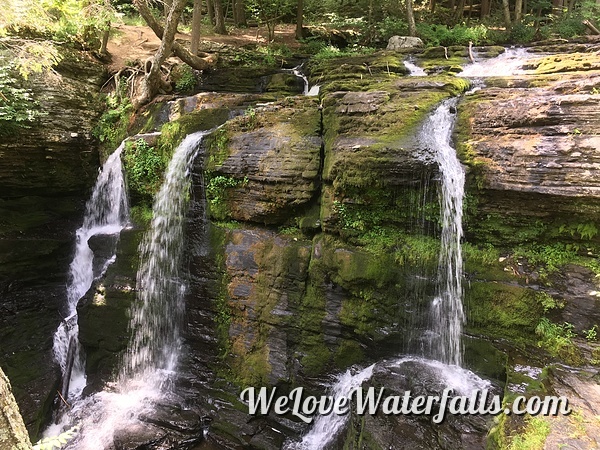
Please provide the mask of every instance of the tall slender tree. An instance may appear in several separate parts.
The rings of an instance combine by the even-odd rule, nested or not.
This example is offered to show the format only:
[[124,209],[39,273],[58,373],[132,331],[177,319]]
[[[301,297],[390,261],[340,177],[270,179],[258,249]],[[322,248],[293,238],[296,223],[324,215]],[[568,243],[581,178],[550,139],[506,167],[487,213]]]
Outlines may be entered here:
[[417,33],[414,15],[414,11],[413,0],[406,0],[407,20],[408,20],[409,34],[411,36],[416,36]]
[[201,9],[202,5],[202,0],[194,0],[193,7],[192,23],[191,38],[191,43],[190,48],[192,55],[197,55],[198,51],[199,44],[201,23],[202,17]]
[[222,0],[212,0],[213,5],[214,9],[215,26],[214,30],[216,34],[227,34],[225,23],[224,10]]
[[303,27],[304,5],[304,0],[297,0],[297,12],[296,29],[295,33],[296,39],[300,40],[304,37],[303,34]]

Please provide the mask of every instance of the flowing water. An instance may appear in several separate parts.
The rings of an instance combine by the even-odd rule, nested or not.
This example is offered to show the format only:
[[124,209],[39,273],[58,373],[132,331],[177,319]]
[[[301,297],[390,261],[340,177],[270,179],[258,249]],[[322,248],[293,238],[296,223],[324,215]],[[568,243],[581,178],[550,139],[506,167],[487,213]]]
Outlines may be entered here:
[[187,136],[177,148],[166,171],[164,182],[155,198],[153,206],[153,217],[149,229],[139,247],[140,265],[137,275],[137,299],[131,310],[131,324],[132,336],[119,377],[120,384],[126,388],[133,380],[151,384],[158,389],[167,375],[175,369],[180,348],[180,329],[183,318],[185,285],[180,272],[181,259],[183,255],[184,226],[190,189],[190,173],[191,167],[200,147],[200,142],[207,132],[199,132]]
[[151,224],[139,247],[140,263],[137,275],[137,298],[131,309],[131,326],[132,337],[116,382],[109,384],[105,390],[74,403],[59,427],[52,430],[55,434],[75,423],[81,424],[81,434],[66,447],[81,450],[99,450],[112,447],[115,434],[122,430],[134,429],[139,426],[139,416],[152,412],[156,404],[169,395],[169,381],[175,371],[181,345],[180,332],[184,309],[183,297],[186,285],[180,270],[180,265],[183,252],[183,240],[190,186],[190,170],[206,131],[188,135],[177,148],[166,171],[164,182],[155,198]]
[[[333,441],[348,419],[346,415],[337,415],[333,413],[325,416],[317,416],[309,432],[304,436],[300,442],[290,443],[285,446],[286,450],[319,450],[324,448]],[[329,389],[328,395],[338,398],[344,397],[349,398],[353,391],[361,386],[363,382],[368,381],[372,376],[375,365],[374,364],[356,373],[348,370],[344,373],[337,376],[336,380]]]
[[403,62],[405,66],[409,71],[409,75],[412,76],[427,76],[427,73],[421,68],[409,60],[408,60],[403,61]]
[[530,73],[528,70],[522,68],[529,55],[526,49],[522,48],[507,48],[504,52],[497,57],[485,59],[480,59],[475,55],[476,62],[465,66],[464,70],[458,74],[458,76],[474,78],[497,76],[512,76]]
[[440,187],[441,243],[438,265],[437,294],[433,300],[430,311],[430,356],[434,359],[449,364],[460,366],[462,362],[461,336],[465,317],[462,302],[462,288],[463,266],[461,243],[463,234],[462,225],[465,173],[452,145],[451,138],[454,122],[457,99],[445,101],[428,117],[420,137],[422,143],[433,152],[438,165],[441,179]]
[[310,87],[308,78],[306,76],[302,71],[301,66],[297,66],[290,70],[295,76],[303,80],[304,86],[303,91],[303,95],[310,96],[318,96],[320,91],[320,85],[314,85]]
[[[89,289],[94,279],[100,277],[114,260],[118,235],[128,222],[129,212],[125,183],[122,170],[121,153],[124,147],[123,142],[105,162],[98,177],[91,196],[86,205],[83,226],[76,231],[76,251],[70,266],[67,290],[67,316],[59,326],[54,336],[54,353],[63,373],[63,386],[60,393],[65,398],[78,398],[85,385],[84,356],[78,340],[77,303]],[[93,236],[110,235],[112,256],[99,261],[94,260],[95,256],[88,242]]]

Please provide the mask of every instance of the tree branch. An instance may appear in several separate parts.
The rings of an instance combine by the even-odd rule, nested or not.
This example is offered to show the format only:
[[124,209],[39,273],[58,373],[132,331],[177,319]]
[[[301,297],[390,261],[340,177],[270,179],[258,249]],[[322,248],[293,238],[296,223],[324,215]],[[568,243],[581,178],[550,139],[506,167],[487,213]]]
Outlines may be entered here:
[[[217,56],[213,54],[208,54],[204,57],[200,57],[191,53],[184,47],[174,40],[171,47],[174,54],[191,67],[198,70],[205,70],[211,67],[217,61]],[[133,0],[133,3],[138,10],[140,14],[147,24],[153,31],[159,39],[162,39],[164,33],[164,29],[156,20],[149,9],[144,0]]]

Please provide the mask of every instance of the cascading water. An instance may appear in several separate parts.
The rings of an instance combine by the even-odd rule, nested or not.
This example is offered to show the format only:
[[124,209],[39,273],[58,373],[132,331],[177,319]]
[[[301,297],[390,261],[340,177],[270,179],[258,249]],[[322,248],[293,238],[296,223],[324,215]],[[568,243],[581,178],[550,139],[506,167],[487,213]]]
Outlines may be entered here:
[[[290,442],[285,447],[286,450],[320,450],[325,448],[335,438],[346,422],[347,417],[341,415],[332,414],[325,416],[320,416],[316,417],[315,421],[309,432],[304,436],[300,442]],[[338,398],[342,397],[349,398],[353,391],[360,387],[363,382],[367,381],[372,377],[375,364],[374,364],[356,373],[349,370],[342,374],[338,375],[336,381],[329,389],[329,394],[334,398]]]
[[183,249],[185,210],[189,196],[189,176],[192,163],[197,154],[201,140],[208,133],[199,132],[187,136],[175,151],[166,173],[164,182],[154,201],[153,210],[153,217],[150,228],[139,247],[140,265],[137,275],[138,298],[131,311],[131,327],[133,334],[119,377],[121,385],[127,385],[131,379],[143,380],[147,383],[154,383],[158,389],[163,380],[164,374],[174,370],[179,352],[180,342],[179,332],[183,316],[185,284],[181,278],[180,267]]
[[408,60],[403,61],[403,62],[405,66],[409,71],[409,75],[412,76],[427,76],[427,73],[421,68],[409,60]]
[[162,187],[155,198],[151,224],[139,247],[140,263],[137,275],[137,299],[131,310],[131,323],[132,337],[116,383],[111,384],[107,389],[73,405],[70,412],[71,422],[81,422],[81,434],[69,444],[69,448],[80,450],[95,450],[112,447],[115,433],[122,429],[135,428],[139,423],[138,416],[152,412],[155,404],[170,394],[166,384],[175,370],[180,350],[180,327],[183,319],[185,283],[180,272],[186,211],[189,194],[190,172],[193,161],[199,150],[201,141],[207,132],[199,132],[187,136],[177,148],[167,169]]
[[310,96],[315,96],[319,95],[320,89],[320,85],[315,85],[310,87],[308,78],[301,70],[301,66],[297,66],[290,70],[295,76],[303,80],[304,86],[303,91],[303,95]]
[[[69,280],[67,288],[67,316],[59,326],[54,336],[54,352],[63,374],[63,386],[60,394],[65,398],[70,397],[77,398],[85,386],[84,357],[78,340],[77,303],[89,289],[94,279],[102,275],[113,261],[119,232],[128,224],[129,210],[126,189],[122,170],[121,155],[124,146],[123,142],[105,162],[98,177],[91,197],[87,202],[83,225],[76,231],[76,252],[70,265]],[[88,243],[89,239],[98,235],[109,235],[114,236],[112,256],[102,261],[94,261],[95,256]]]
[[471,77],[508,76],[512,76],[529,73],[528,71],[522,68],[525,61],[529,55],[526,49],[522,48],[507,48],[504,52],[495,58],[483,59],[468,65],[458,75],[464,77]]
[[427,120],[420,137],[425,146],[433,151],[437,163],[439,167],[441,180],[440,189],[441,220],[442,224],[441,243],[438,266],[437,294],[431,304],[431,357],[444,363],[460,366],[462,362],[461,335],[465,318],[462,302],[462,286],[463,266],[461,246],[465,174],[451,142],[451,136],[454,123],[454,114],[457,98],[443,102]]

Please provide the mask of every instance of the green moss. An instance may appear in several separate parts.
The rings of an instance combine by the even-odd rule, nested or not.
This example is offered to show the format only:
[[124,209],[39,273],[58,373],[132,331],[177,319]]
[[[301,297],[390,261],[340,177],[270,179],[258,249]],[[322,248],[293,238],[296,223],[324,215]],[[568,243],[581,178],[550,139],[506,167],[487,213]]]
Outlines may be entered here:
[[521,433],[514,436],[510,439],[508,450],[544,450],[546,439],[550,433],[551,427],[547,418],[535,416],[536,417],[528,416],[525,421],[525,427]]
[[364,360],[365,356],[364,352],[360,345],[357,342],[349,340],[343,340],[335,351],[334,358],[334,363],[338,369],[344,369],[354,364],[360,363]]
[[569,54],[555,55],[543,58],[536,63],[537,67],[535,69],[536,74],[547,74],[568,72],[575,71],[579,71],[600,70],[600,59],[595,53],[567,53]]
[[465,302],[468,314],[467,327],[470,332],[494,338],[508,338],[518,345],[531,345],[536,343],[535,329],[543,314],[543,308],[536,296],[534,291],[519,286],[490,282],[477,281],[469,283],[465,291]]

